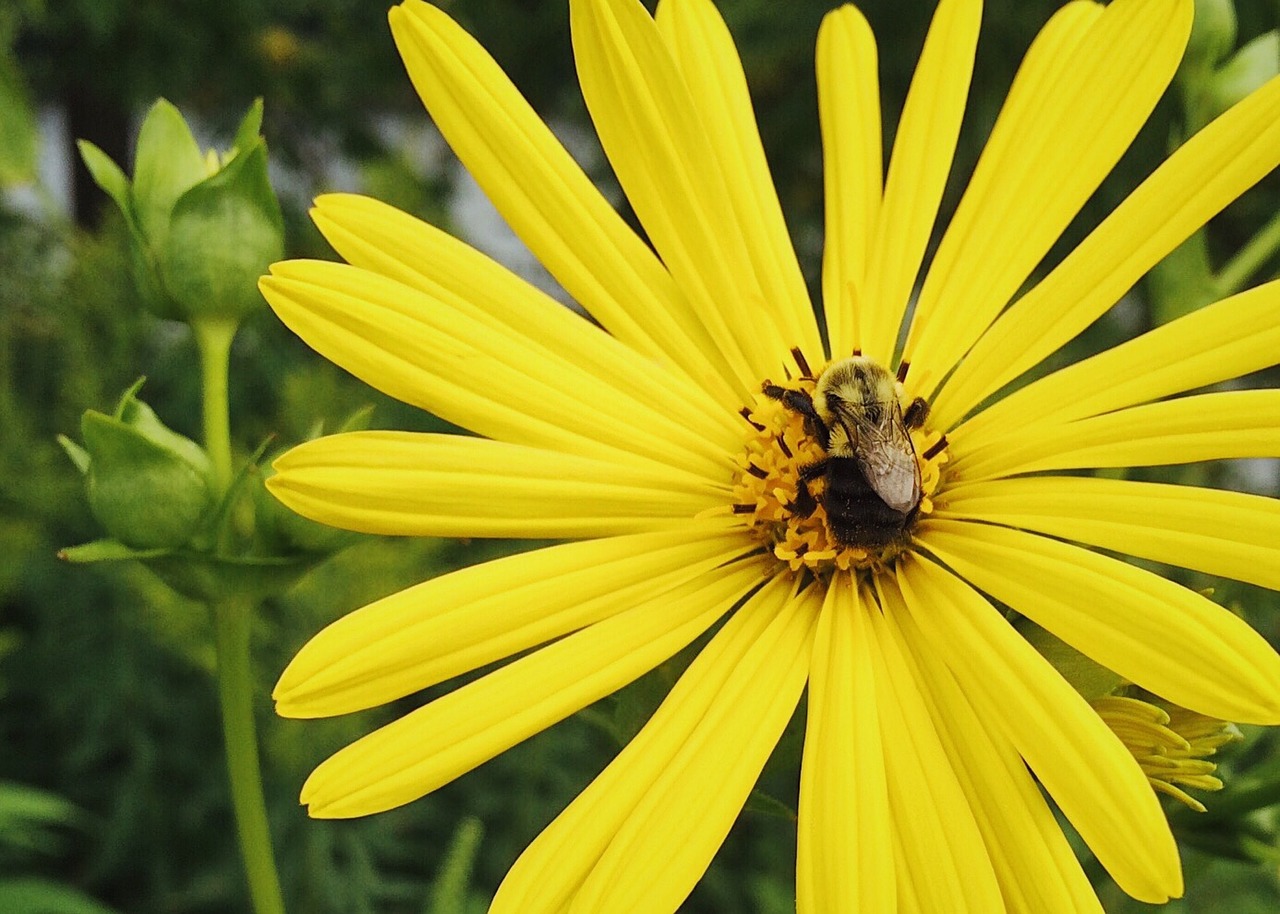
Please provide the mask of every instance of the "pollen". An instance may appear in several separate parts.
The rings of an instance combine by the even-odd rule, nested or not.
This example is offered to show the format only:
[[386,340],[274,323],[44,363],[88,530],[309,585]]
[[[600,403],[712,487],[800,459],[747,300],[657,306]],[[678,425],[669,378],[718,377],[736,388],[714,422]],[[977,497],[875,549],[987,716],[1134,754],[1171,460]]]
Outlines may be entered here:
[[[732,488],[733,511],[791,573],[808,572],[824,580],[837,571],[886,568],[909,545],[905,543],[879,548],[842,545],[832,533],[823,501],[825,482],[821,473],[806,482],[813,503],[806,506],[802,493],[801,472],[828,457],[803,416],[776,399],[760,393],[741,411],[746,429],[744,449],[737,459],[739,474]],[[909,433],[920,470],[922,496],[917,514],[918,518],[933,512],[932,494],[938,489],[947,458],[946,439],[940,432],[922,428]],[[812,397],[820,372],[778,384],[784,389],[800,391]],[[910,402],[899,383],[899,398],[904,407]]]
[[1175,706],[1163,707],[1148,701],[1130,697],[1109,696],[1093,701],[1092,706],[1136,759],[1154,790],[1173,797],[1196,811],[1205,812],[1205,806],[1182,788],[1215,791],[1222,789],[1223,783],[1215,774],[1217,765],[1209,759],[1224,745],[1240,740],[1242,736],[1233,724]]

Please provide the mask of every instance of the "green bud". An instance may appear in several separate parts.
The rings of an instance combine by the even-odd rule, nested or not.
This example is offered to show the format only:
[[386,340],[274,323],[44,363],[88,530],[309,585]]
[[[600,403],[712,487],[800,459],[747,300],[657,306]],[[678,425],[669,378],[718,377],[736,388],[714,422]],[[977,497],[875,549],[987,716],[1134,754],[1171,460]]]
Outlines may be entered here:
[[166,427],[146,404],[136,399],[136,385],[123,398],[113,416],[90,410],[82,417],[83,452],[89,459],[76,461],[85,471],[89,504],[96,518],[117,541],[135,549],[174,548],[184,545],[195,535],[213,502],[209,458],[196,443]]
[[279,206],[268,179],[266,143],[259,134],[263,110],[259,99],[239,125],[232,148],[226,154],[202,153],[181,113],[163,98],[151,108],[140,130],[132,184],[116,164],[90,142],[80,142],[81,155],[95,180],[118,206],[130,230],[133,273],[145,305],[159,316],[188,321],[208,318],[238,320],[262,305],[256,279],[283,254],[283,222]]

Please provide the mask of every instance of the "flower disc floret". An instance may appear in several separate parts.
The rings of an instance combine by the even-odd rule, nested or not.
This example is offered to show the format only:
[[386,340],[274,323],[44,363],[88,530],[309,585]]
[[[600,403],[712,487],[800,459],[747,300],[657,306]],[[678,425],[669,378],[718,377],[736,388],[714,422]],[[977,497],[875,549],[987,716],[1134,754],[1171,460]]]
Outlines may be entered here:
[[[906,547],[900,543],[881,548],[842,544],[833,533],[822,497],[826,482],[821,474],[806,484],[817,505],[810,513],[802,510],[801,472],[828,457],[805,417],[777,399],[761,393],[741,413],[748,426],[742,453],[736,458],[740,471],[732,489],[733,511],[742,516],[751,532],[794,574],[804,570],[826,580],[836,571],[886,569]],[[910,432],[921,479],[921,500],[913,522],[933,512],[932,495],[938,490],[948,457],[943,433],[924,427]],[[821,372],[789,380],[777,386],[813,397]],[[899,382],[896,394],[904,411],[912,399]]]

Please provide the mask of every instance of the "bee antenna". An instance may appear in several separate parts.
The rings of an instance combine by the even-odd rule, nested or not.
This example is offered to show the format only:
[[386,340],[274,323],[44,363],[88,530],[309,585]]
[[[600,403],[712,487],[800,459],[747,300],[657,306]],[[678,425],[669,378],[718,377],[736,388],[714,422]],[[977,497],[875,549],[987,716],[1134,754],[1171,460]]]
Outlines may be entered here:
[[910,367],[910,362],[906,360],[903,360],[898,367],[896,377],[899,383],[904,382]]
[[854,357],[858,357],[862,356],[862,349],[859,347],[855,347],[850,354]]

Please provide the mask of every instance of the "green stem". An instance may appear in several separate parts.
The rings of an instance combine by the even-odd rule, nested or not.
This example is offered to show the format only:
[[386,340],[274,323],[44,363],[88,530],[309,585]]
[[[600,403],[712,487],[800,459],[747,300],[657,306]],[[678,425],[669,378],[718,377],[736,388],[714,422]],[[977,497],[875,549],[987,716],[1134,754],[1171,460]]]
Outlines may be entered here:
[[212,606],[216,637],[218,679],[226,757],[240,847],[255,914],[284,914],[284,906],[275,863],[266,811],[257,746],[249,647],[253,605],[251,601],[231,599]]
[[1249,279],[1263,267],[1267,261],[1280,247],[1280,213],[1278,213],[1217,273],[1216,282],[1220,292],[1223,296],[1234,294],[1242,289]]
[[213,466],[214,477],[218,498],[225,494],[232,480],[232,458],[229,422],[228,373],[230,347],[239,323],[233,319],[202,318],[191,322],[200,356],[202,376],[204,444]]
[[[239,842],[254,914],[285,914],[274,857],[264,797],[254,715],[253,679],[250,661],[250,630],[255,608],[252,600],[229,598],[211,604],[217,653],[218,681],[226,759]],[[235,320],[204,318],[191,322],[200,356],[202,377],[204,446],[211,460],[217,497],[224,497],[234,478],[229,419],[228,375],[230,347],[239,323]]]

